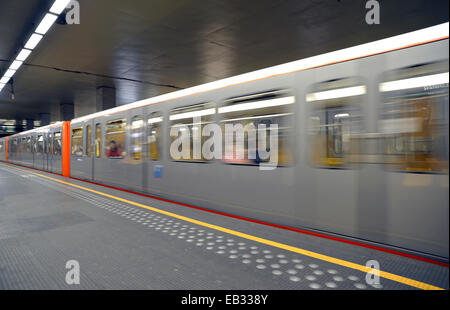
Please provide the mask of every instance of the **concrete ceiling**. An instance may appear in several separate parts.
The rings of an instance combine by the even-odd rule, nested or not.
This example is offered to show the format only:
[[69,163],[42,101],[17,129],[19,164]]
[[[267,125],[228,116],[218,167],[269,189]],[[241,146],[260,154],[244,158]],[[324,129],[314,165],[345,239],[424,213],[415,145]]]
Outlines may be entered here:
[[[75,103],[76,117],[95,111],[96,88],[102,86],[114,86],[117,90],[117,104],[124,104],[149,97],[278,64],[419,29],[448,21],[449,0],[380,0],[381,10],[381,25],[367,25],[365,21],[365,0],[133,0],[79,0],[81,8],[80,25],[63,25],[55,24],[14,77],[15,100],[11,99],[8,85],[0,95],[0,118],[38,118],[38,112],[52,112],[52,121],[58,120],[60,103]],[[50,0],[0,0],[0,76],[5,70],[35,26],[41,15],[49,6]]]

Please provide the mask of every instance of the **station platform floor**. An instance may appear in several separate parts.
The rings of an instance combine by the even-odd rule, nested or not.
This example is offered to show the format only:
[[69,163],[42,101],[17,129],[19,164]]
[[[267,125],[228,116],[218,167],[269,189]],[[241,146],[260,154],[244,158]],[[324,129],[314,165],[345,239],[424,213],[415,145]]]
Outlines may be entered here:
[[[447,267],[345,243],[224,216],[56,175],[0,162],[0,290],[35,289],[79,290],[90,289],[225,290],[312,290],[319,289],[338,290],[449,289],[449,272]],[[76,259],[80,268],[80,285],[69,285],[66,281],[66,262]],[[365,265],[370,259],[380,263],[379,284],[366,281],[366,277],[373,278]]]

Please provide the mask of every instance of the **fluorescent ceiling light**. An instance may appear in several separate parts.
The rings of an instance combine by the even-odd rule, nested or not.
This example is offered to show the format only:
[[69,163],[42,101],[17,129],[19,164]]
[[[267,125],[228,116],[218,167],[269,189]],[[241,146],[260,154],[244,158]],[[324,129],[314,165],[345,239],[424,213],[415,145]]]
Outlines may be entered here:
[[47,13],[39,25],[36,29],[35,32],[40,34],[45,35],[50,28],[55,22],[58,17],[58,16],[53,14]]
[[43,37],[43,36],[39,34],[33,33],[29,40],[27,42],[25,46],[26,50],[27,49],[33,50],[37,45]]
[[158,117],[154,118],[148,119],[148,123],[151,124],[158,123],[163,121],[163,118],[161,117]]
[[338,118],[348,117],[351,115],[348,113],[343,113],[341,114],[337,114],[333,117]]
[[386,92],[393,91],[410,89],[429,86],[433,86],[443,84],[449,84],[449,72],[439,74],[424,76],[413,78],[394,81],[382,83],[379,88],[381,92]]
[[17,61],[25,61],[31,53],[31,50],[26,49],[22,49],[21,51],[16,58]]
[[7,84],[9,82],[10,78],[11,77],[7,77],[3,76],[1,80],[0,78],[0,83]]
[[364,86],[356,86],[354,87],[344,88],[326,91],[308,94],[307,97],[307,102],[335,99],[349,97],[362,95],[366,94],[366,87]]
[[14,70],[8,69],[4,75],[4,77],[10,77],[14,76],[14,75],[16,72],[16,70]]
[[66,8],[70,1],[71,0],[56,0],[50,9],[50,12],[58,15],[62,13],[62,11]]
[[191,118],[204,116],[211,115],[215,114],[216,110],[215,108],[210,108],[212,109],[209,109],[198,111],[184,113],[172,115],[170,116],[170,120],[177,120]]
[[9,69],[16,70],[18,70],[23,63],[24,62],[15,60],[10,66]]
[[219,108],[219,112],[220,114],[240,111],[250,110],[271,107],[286,105],[295,103],[295,99],[292,95],[291,97],[286,97],[269,100],[254,102],[239,104],[232,105],[224,107]]
[[287,116],[292,115],[292,113],[283,113],[279,114],[275,114],[258,116],[251,117],[247,117],[231,119],[222,120],[221,122],[229,122],[245,120],[258,119],[265,118],[269,118]]

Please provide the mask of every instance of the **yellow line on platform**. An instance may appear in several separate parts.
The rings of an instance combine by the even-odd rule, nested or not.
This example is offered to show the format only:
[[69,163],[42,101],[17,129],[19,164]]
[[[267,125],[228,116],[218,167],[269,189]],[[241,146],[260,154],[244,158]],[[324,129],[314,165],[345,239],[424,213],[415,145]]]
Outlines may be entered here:
[[[119,201],[149,210],[201,226],[205,227],[256,242],[311,257],[320,260],[363,272],[368,273],[372,271],[372,269],[365,266],[340,259],[295,247],[254,236],[226,228],[204,222],[166,211],[122,198],[67,182],[37,173],[0,163],[0,165],[28,173],[61,183]],[[427,290],[445,290],[442,288],[401,276],[379,270],[380,277],[387,279],[420,289]]]

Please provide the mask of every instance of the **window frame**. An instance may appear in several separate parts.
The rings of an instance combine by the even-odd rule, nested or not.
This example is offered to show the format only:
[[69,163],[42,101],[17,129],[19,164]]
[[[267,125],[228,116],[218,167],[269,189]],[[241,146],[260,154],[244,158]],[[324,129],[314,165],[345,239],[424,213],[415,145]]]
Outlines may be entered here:
[[[104,140],[105,145],[104,146],[104,153],[106,158],[109,159],[122,159],[126,158],[127,154],[126,150],[127,144],[127,120],[126,116],[121,118],[117,118],[109,121],[106,121],[105,125]],[[117,133],[121,133],[123,136],[122,140],[121,151],[119,156],[108,156],[108,151],[109,145],[107,144],[109,140],[108,135],[115,134],[119,134]],[[116,132],[108,133],[108,125],[113,123],[117,123],[119,122],[123,123],[122,124],[123,130],[121,131]],[[115,140],[110,140],[111,141],[115,141],[117,146],[119,148],[118,144],[120,144]]]
[[[84,144],[84,129],[81,125],[81,127],[77,127],[72,129],[71,132],[71,155],[75,156],[76,157],[83,157],[84,152],[83,148]],[[80,143],[77,143],[78,146],[81,146],[81,150],[78,151],[74,150],[74,145],[75,147],[74,141],[74,137],[78,139],[82,138]],[[81,131],[81,134],[76,136],[74,135],[75,131]],[[79,154],[76,153],[79,152]]]

